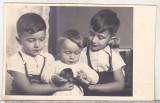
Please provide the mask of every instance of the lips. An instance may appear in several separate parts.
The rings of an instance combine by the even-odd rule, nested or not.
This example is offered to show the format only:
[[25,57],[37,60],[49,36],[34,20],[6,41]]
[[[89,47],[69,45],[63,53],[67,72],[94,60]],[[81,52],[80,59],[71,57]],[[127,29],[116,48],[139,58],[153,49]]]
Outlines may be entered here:
[[68,61],[68,64],[75,64],[75,61]]
[[98,45],[98,44],[94,42],[90,42],[91,45]]
[[69,63],[74,63],[76,61],[69,61]]
[[92,47],[97,47],[99,45],[92,43],[91,44]]
[[42,50],[39,49],[37,50],[33,50],[36,52],[40,52]]

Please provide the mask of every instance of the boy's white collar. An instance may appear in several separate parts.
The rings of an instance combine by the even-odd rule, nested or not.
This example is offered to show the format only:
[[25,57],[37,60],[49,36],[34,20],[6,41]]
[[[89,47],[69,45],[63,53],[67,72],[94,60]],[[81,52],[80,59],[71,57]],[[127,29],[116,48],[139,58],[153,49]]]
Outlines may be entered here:
[[101,50],[103,50],[111,55],[111,49],[109,45],[107,46],[103,49]]
[[[105,47],[105,48],[95,52],[97,52],[97,53],[102,51],[107,52],[110,56],[111,54],[111,49],[109,45]],[[92,52],[91,49],[90,52]]]
[[[36,56],[41,56],[46,57],[45,54],[46,53],[42,50],[39,55]],[[27,55],[22,47],[20,51],[20,52],[25,55],[28,56],[29,56],[28,53]],[[30,57],[31,57],[32,56],[30,56]]]

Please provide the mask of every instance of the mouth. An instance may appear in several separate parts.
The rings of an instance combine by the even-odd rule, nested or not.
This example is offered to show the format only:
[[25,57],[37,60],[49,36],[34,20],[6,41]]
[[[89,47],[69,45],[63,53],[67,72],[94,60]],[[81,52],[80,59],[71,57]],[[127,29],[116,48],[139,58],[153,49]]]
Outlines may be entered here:
[[41,51],[39,48],[38,50],[35,50],[33,51],[37,53]]
[[95,44],[93,44],[92,42],[91,47],[97,47],[99,45]]
[[75,64],[75,61],[68,61],[68,64]]

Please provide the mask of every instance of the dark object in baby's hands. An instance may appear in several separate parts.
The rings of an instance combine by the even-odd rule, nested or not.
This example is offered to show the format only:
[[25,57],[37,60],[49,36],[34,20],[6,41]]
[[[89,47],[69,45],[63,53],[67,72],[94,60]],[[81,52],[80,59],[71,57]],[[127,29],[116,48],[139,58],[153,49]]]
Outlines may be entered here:
[[[63,78],[68,80],[68,82],[72,83],[78,86],[81,86],[85,88],[88,88],[89,85],[83,82],[77,78],[74,77],[73,71],[69,68],[66,68],[62,70],[59,75],[60,77],[64,77]],[[63,84],[67,82],[59,81],[54,81],[54,83],[56,86],[60,86],[65,85]]]

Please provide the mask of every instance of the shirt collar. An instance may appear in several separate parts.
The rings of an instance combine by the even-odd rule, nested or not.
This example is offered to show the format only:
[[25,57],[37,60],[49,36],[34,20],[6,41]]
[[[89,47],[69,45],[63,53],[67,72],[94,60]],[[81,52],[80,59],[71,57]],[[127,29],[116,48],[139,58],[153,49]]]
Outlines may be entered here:
[[[24,55],[28,57],[32,57],[25,53],[24,49],[23,51],[23,48],[21,48],[20,52]],[[40,56],[46,57],[45,52],[43,51],[41,51],[39,55],[38,55],[35,57]]]
[[111,55],[111,49],[109,45],[107,46],[103,49],[101,49],[110,55]]

